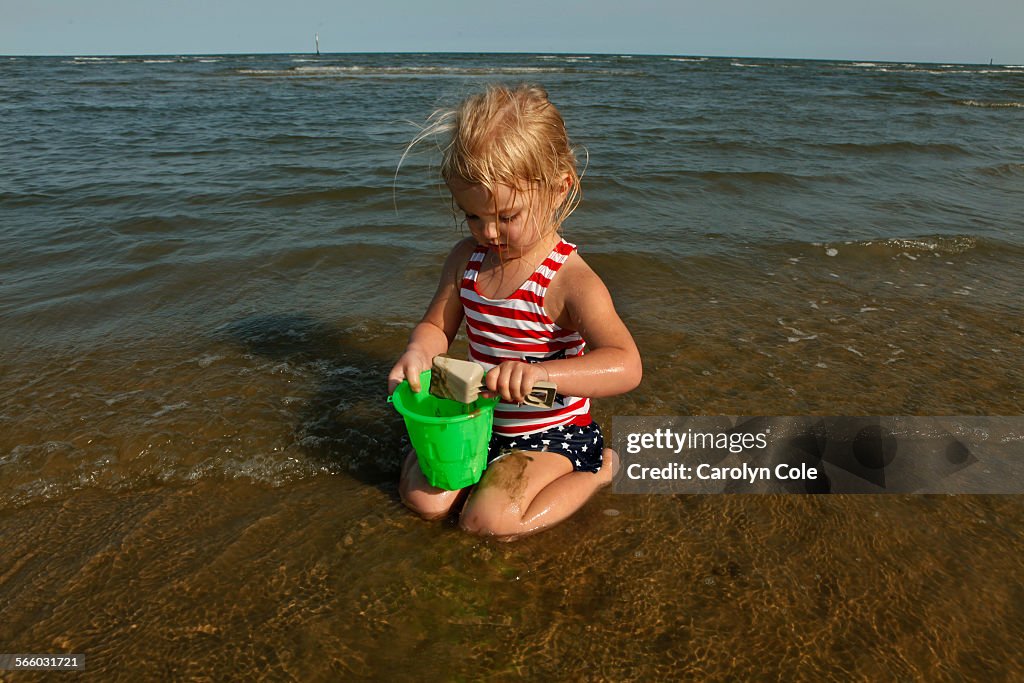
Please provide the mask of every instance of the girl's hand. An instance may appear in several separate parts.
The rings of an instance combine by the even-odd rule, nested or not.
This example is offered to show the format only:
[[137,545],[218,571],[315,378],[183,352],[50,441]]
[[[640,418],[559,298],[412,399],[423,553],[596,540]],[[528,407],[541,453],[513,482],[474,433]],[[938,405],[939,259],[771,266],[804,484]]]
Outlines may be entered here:
[[522,403],[532,390],[536,381],[545,381],[549,379],[547,371],[541,363],[528,363],[520,361],[505,361],[488,372],[483,380],[488,390],[482,394],[489,397],[500,396],[505,402]]
[[418,349],[407,349],[391,370],[388,376],[388,394],[392,394],[400,383],[407,379],[413,392],[420,392],[420,374],[424,371],[430,369],[432,364],[432,357]]

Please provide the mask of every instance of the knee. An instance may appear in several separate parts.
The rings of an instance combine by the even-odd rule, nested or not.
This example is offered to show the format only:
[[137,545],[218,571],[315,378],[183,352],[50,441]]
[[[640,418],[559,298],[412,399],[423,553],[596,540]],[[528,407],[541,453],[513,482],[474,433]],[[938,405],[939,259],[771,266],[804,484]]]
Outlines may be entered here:
[[490,520],[478,512],[473,511],[466,507],[460,516],[459,524],[460,529],[471,534],[484,536],[493,535],[493,527]]
[[431,521],[444,518],[449,512],[453,501],[445,497],[433,496],[424,491],[407,486],[403,481],[399,488],[400,497],[405,506],[425,520]]
[[466,505],[460,517],[459,525],[462,530],[473,535],[488,537],[497,537],[509,539],[521,533],[521,523],[517,515],[502,514],[481,506]]
[[405,506],[426,521],[434,521],[442,519],[448,514],[450,508],[443,506],[439,506],[431,503],[431,501],[422,501],[416,500],[416,497],[403,497],[403,502]]
[[604,448],[602,455],[602,466],[598,474],[601,480],[602,485],[610,483],[618,473],[620,466],[620,461],[617,452],[610,448]]
[[425,520],[437,520],[447,516],[452,507],[458,499],[459,491],[444,491],[430,487],[417,470],[405,469],[399,483],[399,495],[404,505]]

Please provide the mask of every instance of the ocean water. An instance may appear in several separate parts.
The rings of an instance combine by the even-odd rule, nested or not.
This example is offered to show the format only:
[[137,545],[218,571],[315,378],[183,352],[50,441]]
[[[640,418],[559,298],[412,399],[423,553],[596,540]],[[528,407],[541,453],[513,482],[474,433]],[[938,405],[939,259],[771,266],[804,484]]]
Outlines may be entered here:
[[491,81],[541,83],[562,112],[583,168],[583,203],[563,228],[608,286],[644,357],[646,379],[635,392],[594,404],[600,422],[617,415],[1018,415],[1024,398],[1024,67],[597,55],[363,54],[0,58],[0,651],[83,652],[92,678],[149,676],[323,679],[338,675],[508,678],[517,674],[624,679],[661,677],[951,680],[1022,676],[1024,509],[1019,498],[990,496],[628,497],[602,492],[569,522],[509,546],[463,536],[452,523],[426,524],[407,514],[396,495],[404,428],[385,400],[385,376],[433,291],[445,251],[462,236],[428,146],[397,162],[428,114]]

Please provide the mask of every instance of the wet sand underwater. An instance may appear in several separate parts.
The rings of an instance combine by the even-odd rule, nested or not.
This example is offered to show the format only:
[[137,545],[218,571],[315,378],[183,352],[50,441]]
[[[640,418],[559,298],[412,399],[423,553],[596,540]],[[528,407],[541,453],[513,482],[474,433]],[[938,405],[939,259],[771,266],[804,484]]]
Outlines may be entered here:
[[[683,677],[700,679],[981,680],[1018,677],[1024,669],[1019,639],[1024,625],[1024,506],[1017,496],[626,496],[603,491],[572,519],[548,531],[507,545],[464,535],[453,522],[423,523],[405,510],[396,494],[403,425],[383,399],[383,376],[405,342],[406,327],[349,321],[321,322],[308,315],[272,314],[246,318],[201,336],[137,341],[5,366],[4,440],[18,457],[7,456],[0,526],[6,549],[0,558],[1,640],[9,651],[85,652],[88,679],[152,677],[313,680],[346,677],[511,678],[519,675],[612,680]],[[597,418],[610,425],[611,415],[706,414],[1008,414],[1021,387],[1020,366],[1007,366],[1016,324],[973,314],[970,306],[914,300],[918,287],[873,296],[879,310],[859,313],[865,301],[825,274],[813,308],[785,277],[762,276],[748,263],[718,285],[709,271],[700,288],[662,275],[664,294],[684,301],[700,334],[659,334],[636,302],[622,306],[645,357],[647,379],[632,395],[597,402]],[[629,267],[610,277],[612,290],[628,290]],[[942,286],[934,271],[911,276]],[[816,338],[794,341],[791,327]],[[785,268],[788,254],[763,269]]]
[[[610,680],[683,679],[718,680],[1008,680],[1021,672],[1020,505],[1001,497],[655,497],[599,498],[568,523],[522,542],[504,544],[475,540],[444,524],[425,525],[410,519],[388,491],[332,476],[272,490],[245,482],[205,483],[116,494],[87,490],[66,500],[0,516],[10,553],[5,553],[3,642],[12,650],[86,653],[86,679],[225,679],[326,680],[336,677],[506,680],[518,676]],[[3,674],[15,681],[41,677]]]

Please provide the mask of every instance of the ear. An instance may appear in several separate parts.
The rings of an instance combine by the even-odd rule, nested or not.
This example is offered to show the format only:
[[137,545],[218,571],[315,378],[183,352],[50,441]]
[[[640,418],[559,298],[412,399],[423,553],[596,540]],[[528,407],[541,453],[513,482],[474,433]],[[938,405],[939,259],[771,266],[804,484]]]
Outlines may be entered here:
[[572,179],[570,174],[566,173],[562,179],[559,188],[557,196],[556,206],[561,206],[565,201],[572,187]]

